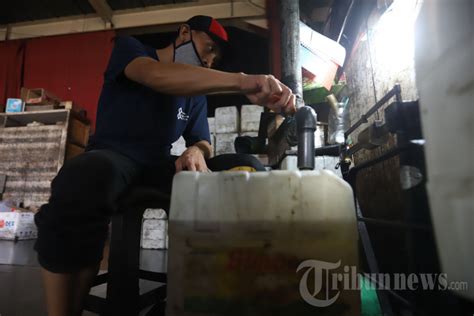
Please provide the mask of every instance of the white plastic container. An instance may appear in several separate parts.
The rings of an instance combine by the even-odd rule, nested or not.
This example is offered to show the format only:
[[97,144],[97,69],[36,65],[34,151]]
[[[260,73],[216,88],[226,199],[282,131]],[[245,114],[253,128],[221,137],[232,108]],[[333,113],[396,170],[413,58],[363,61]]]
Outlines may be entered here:
[[426,141],[426,159],[428,175],[427,185],[435,234],[443,272],[447,274],[448,284],[453,281],[467,282],[467,289],[455,292],[474,301],[474,274],[473,269],[474,247],[474,232],[472,228],[474,221],[474,166],[472,159],[474,152],[474,70],[474,37],[473,2],[469,0],[448,1],[444,0],[431,0],[423,2],[416,25],[416,48],[415,52],[417,84],[420,96],[421,116],[423,131]]
[[[343,291],[339,282],[327,295],[322,289],[329,288],[323,279],[323,286],[316,297],[326,301],[337,296],[336,300],[327,307],[314,307],[303,298],[305,290],[309,289],[313,298],[314,284],[311,277],[309,282],[304,283],[303,273],[308,270],[303,268],[315,260],[335,266],[329,273],[346,273],[345,266],[353,267],[354,273],[357,265],[357,230],[352,191],[348,184],[331,173],[324,171],[274,171],[253,173],[243,172],[198,173],[190,172],[181,172],[174,177],[169,226],[169,247],[167,316],[198,315],[273,315],[277,312],[282,315],[313,315],[322,309],[329,315],[358,315],[360,307],[358,290]],[[318,266],[312,266],[313,270],[308,272],[314,277]]]
[[[315,166],[314,170],[326,170],[332,172],[337,176],[342,179],[342,175],[341,170],[339,167],[336,168],[339,162],[339,157],[327,156],[319,156],[315,158]],[[280,170],[299,170],[297,166],[297,156],[286,156],[282,161],[280,165]]]

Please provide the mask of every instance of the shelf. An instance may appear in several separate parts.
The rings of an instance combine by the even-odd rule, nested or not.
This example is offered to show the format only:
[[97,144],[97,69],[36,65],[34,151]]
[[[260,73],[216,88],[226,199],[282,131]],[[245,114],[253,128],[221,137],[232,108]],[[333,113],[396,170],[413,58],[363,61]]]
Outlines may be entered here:
[[45,125],[55,125],[59,122],[62,122],[64,125],[67,121],[70,110],[61,109],[61,110],[35,111],[26,112],[10,113],[0,113],[0,122],[2,123],[0,126],[6,127],[10,127],[25,126],[28,124],[36,121]]

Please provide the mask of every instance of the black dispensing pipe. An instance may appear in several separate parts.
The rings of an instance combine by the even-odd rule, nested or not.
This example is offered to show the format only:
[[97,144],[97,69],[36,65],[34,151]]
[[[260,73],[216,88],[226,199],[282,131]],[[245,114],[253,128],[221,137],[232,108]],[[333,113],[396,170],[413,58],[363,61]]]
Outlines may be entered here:
[[297,111],[295,115],[296,121],[296,125],[298,141],[297,160],[297,165],[300,170],[313,170],[315,167],[315,145],[314,136],[316,128],[316,113],[311,107],[307,106],[303,106]]

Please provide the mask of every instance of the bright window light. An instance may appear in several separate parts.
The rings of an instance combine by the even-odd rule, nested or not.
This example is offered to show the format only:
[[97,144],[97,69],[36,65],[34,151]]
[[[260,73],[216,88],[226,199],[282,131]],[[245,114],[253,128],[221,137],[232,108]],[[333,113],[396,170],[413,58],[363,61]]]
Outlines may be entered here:
[[373,47],[374,57],[377,64],[383,66],[384,71],[399,71],[408,67],[413,68],[414,60],[414,44],[415,39],[414,32],[414,28],[415,22],[422,0],[395,0],[381,17],[373,30],[373,35],[371,39],[371,46]]

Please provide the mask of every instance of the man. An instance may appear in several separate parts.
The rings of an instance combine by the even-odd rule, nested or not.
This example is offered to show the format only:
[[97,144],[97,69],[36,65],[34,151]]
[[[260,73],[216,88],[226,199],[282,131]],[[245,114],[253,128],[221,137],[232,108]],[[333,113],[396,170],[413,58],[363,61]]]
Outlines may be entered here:
[[[295,98],[290,89],[270,75],[248,75],[241,73],[227,73],[211,69],[221,56],[221,51],[227,44],[227,33],[217,21],[208,16],[195,16],[180,26],[177,37],[173,43],[162,49],[157,50],[143,45],[135,39],[128,37],[117,38],[104,78],[104,84],[99,102],[96,132],[91,141],[87,152],[66,163],[52,182],[50,202],[42,206],[35,218],[38,229],[38,238],[35,246],[42,269],[49,315],[81,315],[83,301],[98,270],[111,214],[115,211],[117,199],[126,189],[137,183],[155,186],[166,192],[170,192],[173,175],[183,169],[202,172],[223,170],[244,164],[259,170],[264,169],[253,157],[241,156],[211,158],[211,148],[207,118],[207,105],[204,95],[211,92],[231,91],[245,94],[252,103],[266,106],[275,111],[293,112],[295,108]],[[186,140],[187,150],[179,157],[171,157],[170,152],[171,144],[182,135]]]

